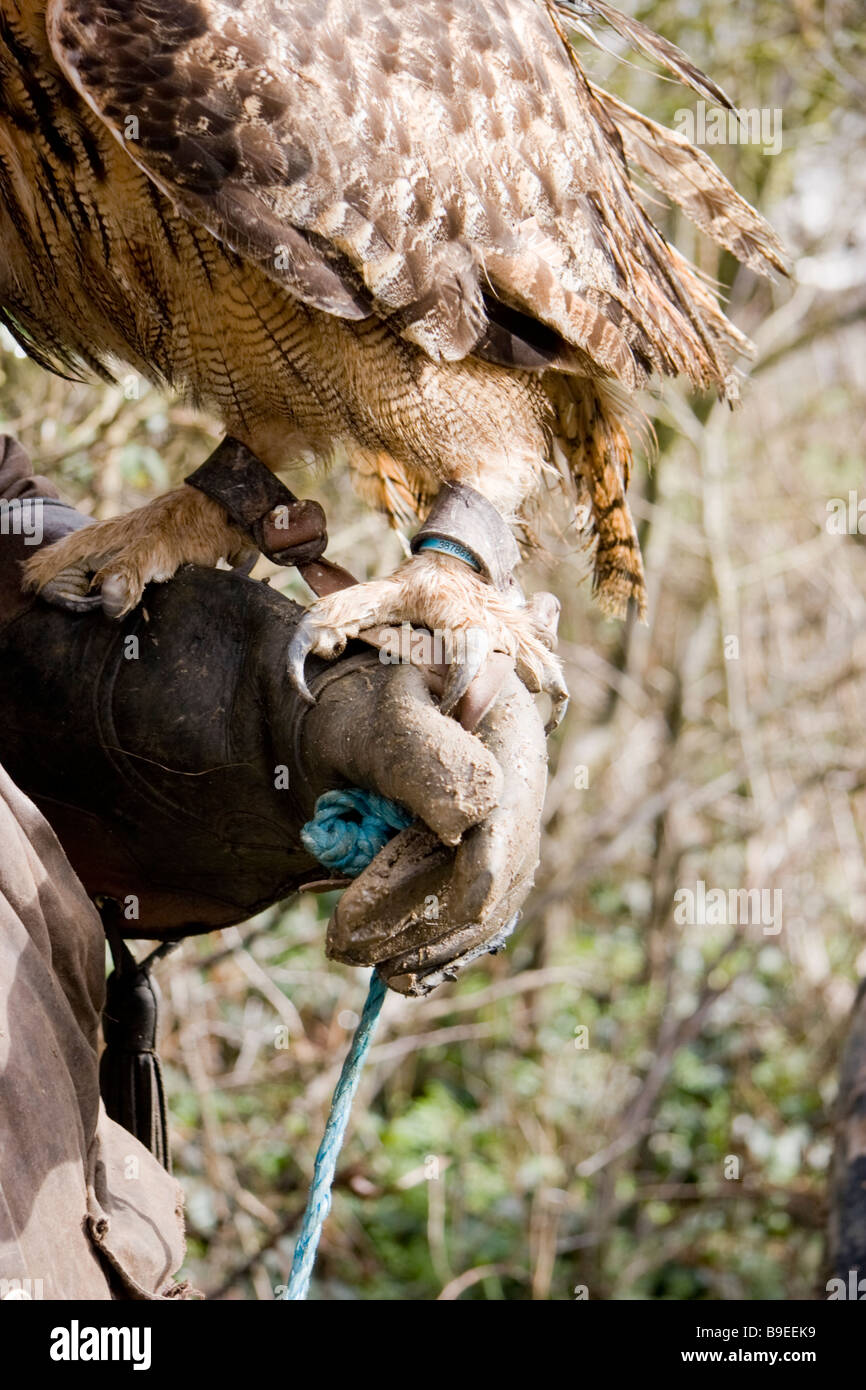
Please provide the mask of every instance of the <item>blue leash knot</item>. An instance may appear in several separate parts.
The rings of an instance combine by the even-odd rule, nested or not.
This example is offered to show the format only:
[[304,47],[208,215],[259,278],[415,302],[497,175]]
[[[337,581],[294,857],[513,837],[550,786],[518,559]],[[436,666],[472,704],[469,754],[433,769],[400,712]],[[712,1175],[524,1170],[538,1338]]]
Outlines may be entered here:
[[[294,1250],[288,1285],[282,1296],[285,1301],[306,1300],[321,1233],[331,1205],[333,1180],[354,1097],[387,989],[374,970],[363,1012],[333,1096],[323,1138],[317,1153],[309,1195]],[[325,793],[317,799],[313,818],[301,830],[302,845],[326,867],[356,877],[395,833],[411,824],[413,817],[403,806],[371,791],[355,788]]]
[[313,819],[302,827],[300,837],[304,848],[326,867],[353,877],[361,873],[395,833],[409,826],[414,818],[403,806],[373,791],[354,788],[326,792],[317,799]]

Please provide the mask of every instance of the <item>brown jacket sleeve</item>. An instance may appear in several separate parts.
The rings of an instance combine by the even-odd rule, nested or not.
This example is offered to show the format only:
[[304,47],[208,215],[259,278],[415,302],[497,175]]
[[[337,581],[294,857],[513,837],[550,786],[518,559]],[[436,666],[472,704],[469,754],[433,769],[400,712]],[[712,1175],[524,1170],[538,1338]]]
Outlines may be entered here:
[[107,1117],[99,1098],[97,1054],[98,1023],[104,997],[105,951],[102,925],[47,822],[0,767],[0,1297],[19,1286],[34,1298],[107,1300],[113,1298],[155,1299],[182,1296],[188,1291],[171,1280],[185,1256],[180,1187],[139,1142]]
[[32,595],[24,595],[21,588],[22,566],[42,544],[48,544],[74,529],[91,524],[91,520],[60,500],[56,487],[45,477],[33,474],[29,456],[11,436],[0,435],[0,627],[29,608],[35,600]]
[[27,497],[59,498],[59,494],[55,486],[45,477],[33,474],[31,462],[23,448],[12,436],[0,435],[0,498],[7,500],[15,500]]

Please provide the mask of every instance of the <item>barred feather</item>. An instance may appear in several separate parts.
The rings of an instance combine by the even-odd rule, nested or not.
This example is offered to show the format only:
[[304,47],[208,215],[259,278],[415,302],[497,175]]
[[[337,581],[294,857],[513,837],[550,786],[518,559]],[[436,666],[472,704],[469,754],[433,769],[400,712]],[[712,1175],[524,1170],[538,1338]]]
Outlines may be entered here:
[[782,249],[770,230],[701,152],[588,83],[564,24],[594,37],[590,21],[602,21],[703,95],[730,108],[729,99],[675,47],[600,0],[127,0],[0,0],[0,316],[37,357],[59,370],[107,370],[117,358],[218,411],[228,429],[274,467],[345,450],[371,503],[403,521],[447,480],[469,482],[517,520],[541,486],[558,427],[580,486],[587,487],[598,535],[597,588],[609,610],[646,602],[633,528],[623,501],[629,447],[605,383],[636,390],[658,372],[733,393],[730,355],[747,347],[705,283],[655,229],[630,180],[630,161],[723,245],[761,272],[785,268]]
[[598,384],[561,376],[551,390],[560,438],[563,442],[578,504],[587,514],[585,532],[593,541],[593,589],[604,612],[613,617],[625,617],[630,603],[634,604],[639,620],[646,620],[647,595],[639,542],[626,497],[631,457],[631,444],[626,424],[611,394]]
[[683,83],[708,100],[730,110],[735,110],[733,103],[723,90],[689,59],[683,51],[636,19],[621,12],[604,0],[555,0],[557,11],[595,46],[602,47],[591,25],[586,21],[601,18],[620,36],[665,68]]
[[764,219],[736,192],[707,155],[677,132],[653,122],[613,96],[593,86],[594,94],[610,115],[622,137],[626,155],[630,161],[644,172],[655,186],[678,204],[697,227],[756,273],[766,275],[776,271],[786,275],[790,268],[783,247]]

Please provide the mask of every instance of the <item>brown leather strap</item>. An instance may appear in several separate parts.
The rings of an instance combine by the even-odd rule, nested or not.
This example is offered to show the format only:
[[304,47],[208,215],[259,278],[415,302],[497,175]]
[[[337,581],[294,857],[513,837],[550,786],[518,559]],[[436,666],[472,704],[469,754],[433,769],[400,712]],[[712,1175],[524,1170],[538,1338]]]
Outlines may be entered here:
[[227,435],[203,464],[184,480],[187,484],[200,490],[223,507],[235,523],[249,533],[256,547],[274,563],[287,566],[294,565],[318,597],[357,583],[348,571],[323,558],[328,539],[325,514],[318,502],[299,499],[239,440]]

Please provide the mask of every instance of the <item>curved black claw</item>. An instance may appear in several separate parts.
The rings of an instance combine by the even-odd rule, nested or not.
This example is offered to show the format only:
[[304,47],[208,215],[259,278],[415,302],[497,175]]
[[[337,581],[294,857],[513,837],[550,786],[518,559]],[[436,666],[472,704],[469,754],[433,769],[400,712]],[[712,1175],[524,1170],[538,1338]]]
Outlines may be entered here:
[[569,704],[569,693],[565,684],[560,664],[553,653],[555,648],[560,607],[559,601],[552,594],[541,592],[533,596],[527,607],[533,615],[535,637],[551,652],[538,663],[531,663],[518,656],[516,663],[517,674],[531,693],[544,693],[548,695],[552,704],[550,716],[545,726],[545,734],[549,736],[562,722]]
[[239,555],[236,562],[231,567],[234,574],[242,577],[250,575],[258,562],[261,553],[258,549],[250,548]]
[[561,682],[555,685],[548,686],[546,690],[552,701],[552,708],[550,716],[545,726],[545,734],[548,736],[553,733],[562,721],[567,711],[570,700],[570,696],[565,684]]
[[92,592],[90,588],[90,571],[83,566],[77,565],[63,570],[44,586],[39,595],[48,602],[71,612],[82,613],[101,607],[104,600],[100,591]]
[[449,666],[440,701],[440,707],[443,714],[449,714],[466,692],[480,671],[487,657],[489,650],[489,643],[485,632],[478,628],[462,629],[458,636],[458,643],[463,648],[461,658],[457,660],[457,653]]
[[290,642],[287,653],[287,667],[289,676],[300,696],[309,704],[316,704],[316,699],[309,689],[305,677],[305,665],[307,657],[311,651],[315,640],[315,626],[308,613],[300,621]]

